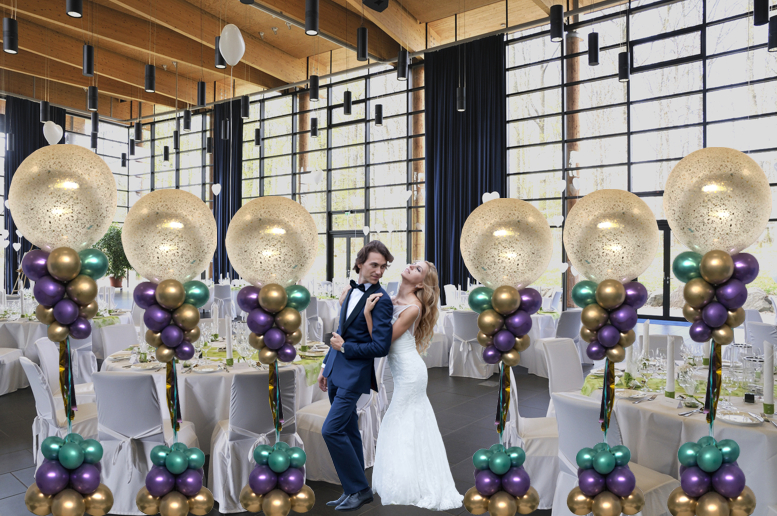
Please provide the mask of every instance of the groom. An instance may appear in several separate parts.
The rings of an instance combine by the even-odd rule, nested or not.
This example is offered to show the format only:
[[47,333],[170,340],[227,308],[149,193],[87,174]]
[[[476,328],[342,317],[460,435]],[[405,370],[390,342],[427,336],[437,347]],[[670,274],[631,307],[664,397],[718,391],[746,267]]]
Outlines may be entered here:
[[[393,307],[389,296],[379,283],[393,257],[385,245],[379,241],[371,241],[357,253],[354,269],[359,275],[358,283],[352,280],[351,287],[344,300],[341,308],[339,328],[340,334],[334,333],[330,343],[332,348],[325,358],[318,382],[322,391],[328,392],[331,407],[322,429],[322,434],[344,490],[340,499],[326,503],[341,511],[355,510],[373,501],[373,495],[365,475],[362,442],[358,425],[357,402],[362,394],[378,389],[373,365],[374,358],[388,355],[392,339],[392,325]],[[372,312],[373,322],[372,337],[369,332],[363,311],[367,299],[374,293],[382,294]]]

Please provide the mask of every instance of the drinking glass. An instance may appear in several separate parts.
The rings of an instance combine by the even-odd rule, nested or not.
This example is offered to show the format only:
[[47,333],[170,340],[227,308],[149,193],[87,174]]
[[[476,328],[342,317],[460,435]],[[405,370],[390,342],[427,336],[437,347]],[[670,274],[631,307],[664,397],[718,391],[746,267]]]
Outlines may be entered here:
[[648,384],[651,378],[654,371],[654,366],[650,361],[647,356],[643,356],[640,362],[638,370],[639,374],[643,377],[645,382],[643,387],[641,390],[644,392],[650,392],[651,390]]

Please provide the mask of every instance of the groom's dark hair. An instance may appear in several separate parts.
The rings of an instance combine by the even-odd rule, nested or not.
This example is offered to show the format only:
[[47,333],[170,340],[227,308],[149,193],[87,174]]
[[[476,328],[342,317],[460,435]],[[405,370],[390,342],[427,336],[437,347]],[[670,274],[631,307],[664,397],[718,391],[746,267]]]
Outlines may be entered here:
[[389,263],[393,262],[394,258],[386,246],[381,241],[375,240],[365,245],[357,254],[353,270],[358,274],[362,265],[365,263],[370,253],[375,252],[381,254],[387,261]]

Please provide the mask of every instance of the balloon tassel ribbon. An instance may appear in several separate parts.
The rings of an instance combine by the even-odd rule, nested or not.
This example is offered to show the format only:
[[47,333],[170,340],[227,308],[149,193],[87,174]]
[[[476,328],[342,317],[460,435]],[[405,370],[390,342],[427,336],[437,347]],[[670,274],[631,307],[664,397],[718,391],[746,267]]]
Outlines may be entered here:
[[710,426],[710,435],[713,435],[713,429],[722,382],[722,353],[720,344],[712,340],[710,348],[710,357],[708,383],[704,408],[704,411],[707,415],[706,419]]
[[278,361],[276,360],[270,369],[269,380],[269,400],[274,422],[276,442],[280,441],[280,432],[282,431],[284,419],[283,413],[283,409],[281,401],[281,393],[278,370]]
[[72,376],[72,357],[70,351],[69,337],[65,341],[60,343],[60,358],[59,362],[60,382],[60,388],[63,399],[68,425],[69,433],[71,433],[72,427],[72,421],[75,417],[75,410],[77,410],[77,404],[75,395],[74,380]]
[[176,358],[166,364],[166,394],[171,423],[174,433],[174,438],[177,443],[177,433],[180,429],[180,424],[181,420],[177,377]]
[[506,425],[506,418],[509,410],[511,383],[509,372],[506,375],[503,361],[500,365],[500,379],[499,394],[496,414],[495,423],[497,425],[497,429],[500,444],[503,444],[503,432]]
[[606,439],[607,432],[609,425],[614,402],[615,382],[615,363],[606,358],[605,365],[605,374],[599,420],[601,424],[601,428]]

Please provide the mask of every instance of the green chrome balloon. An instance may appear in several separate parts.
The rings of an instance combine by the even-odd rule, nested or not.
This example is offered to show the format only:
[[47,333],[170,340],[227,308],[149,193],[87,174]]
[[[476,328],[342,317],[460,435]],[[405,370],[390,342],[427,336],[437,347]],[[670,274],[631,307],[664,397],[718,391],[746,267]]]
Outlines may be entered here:
[[713,437],[709,436],[704,436],[697,441],[700,447],[703,447],[711,445],[713,446],[717,444],[717,442]]
[[291,447],[287,451],[290,461],[290,467],[299,468],[303,467],[306,461],[306,453],[301,448],[297,447]]
[[713,473],[719,469],[723,462],[723,456],[720,450],[714,445],[709,445],[701,448],[697,456],[697,464],[699,468],[708,473]]
[[209,288],[201,281],[192,280],[184,283],[184,288],[186,296],[184,303],[193,305],[197,308],[200,308],[206,304],[210,296]]
[[468,301],[469,306],[474,312],[481,313],[486,310],[492,309],[491,298],[493,294],[493,290],[486,287],[477,287],[469,294]]
[[678,255],[673,262],[672,269],[675,276],[681,283],[687,283],[692,279],[701,277],[700,270],[700,264],[703,257],[701,254],[690,251],[686,251]]
[[597,285],[595,282],[586,280],[577,283],[572,290],[572,299],[576,306],[583,308],[591,304],[596,303],[596,293]]
[[517,467],[521,466],[524,464],[526,457],[525,451],[519,447],[510,447],[506,452],[509,457],[510,457],[512,466]]
[[84,461],[84,452],[79,444],[70,442],[70,443],[67,442],[60,447],[58,454],[59,462],[67,469],[72,470],[78,468]]
[[591,469],[593,466],[593,461],[594,457],[597,452],[590,448],[583,448],[577,453],[576,458],[576,462],[579,468],[584,469]]
[[599,474],[606,475],[613,471],[616,465],[615,458],[611,452],[606,450],[598,451],[594,456],[593,461],[593,467]]
[[617,445],[610,450],[614,457],[617,466],[625,466],[629,463],[630,459],[630,451],[627,446],[621,445]]
[[188,467],[188,459],[185,453],[180,451],[171,451],[167,456],[165,460],[165,466],[171,474],[177,475],[183,473]]
[[717,447],[721,452],[723,459],[723,463],[730,463],[735,462],[738,458],[740,454],[740,449],[738,444],[734,440],[728,439],[724,439],[717,443]]
[[275,450],[286,451],[290,449],[290,447],[287,443],[280,441],[279,441],[274,445],[273,450]]
[[188,468],[197,470],[203,467],[205,462],[205,454],[198,448],[188,448],[185,453],[187,457],[188,461]]
[[501,444],[494,444],[489,448],[492,453],[505,452],[505,447]]
[[184,453],[188,450],[188,448],[185,444],[181,442],[178,442],[173,444],[170,448],[173,451],[178,451]]
[[698,452],[702,449],[699,444],[692,442],[687,442],[680,446],[678,453],[678,459],[681,465],[688,467],[696,466]]
[[609,451],[610,449],[609,445],[605,442],[601,442],[596,444],[592,449],[596,452],[605,451]]
[[267,465],[269,460],[269,456],[273,451],[272,447],[268,445],[258,445],[254,450],[253,454],[255,462],[259,465]]
[[84,462],[90,464],[94,464],[98,463],[101,459],[103,455],[103,448],[100,443],[96,440],[92,439],[88,439],[79,444],[84,452]]
[[498,452],[493,454],[489,460],[489,469],[497,475],[503,475],[510,469],[511,465],[511,459],[506,453],[502,452]]
[[51,460],[58,460],[58,454],[60,449],[65,443],[64,439],[56,436],[52,436],[45,438],[41,445],[41,452],[44,458]]
[[98,280],[105,276],[109,266],[108,258],[103,252],[97,249],[90,248],[80,251],[78,254],[81,260],[81,267],[80,274],[88,276],[95,280]]
[[311,301],[311,294],[304,286],[298,285],[292,285],[286,288],[287,296],[287,307],[292,307],[299,311],[305,310]]
[[489,468],[489,460],[493,454],[490,450],[484,449],[478,449],[473,456],[473,464],[477,469],[481,470],[485,470]]
[[65,438],[65,442],[68,443],[74,443],[79,444],[84,441],[84,439],[80,434],[74,433],[69,433]]
[[290,464],[290,459],[288,455],[285,450],[275,450],[269,455],[268,465],[273,472],[278,473],[282,473],[288,469]]
[[167,456],[171,453],[171,449],[164,445],[159,445],[154,447],[151,451],[150,456],[152,463],[157,466],[164,466]]

